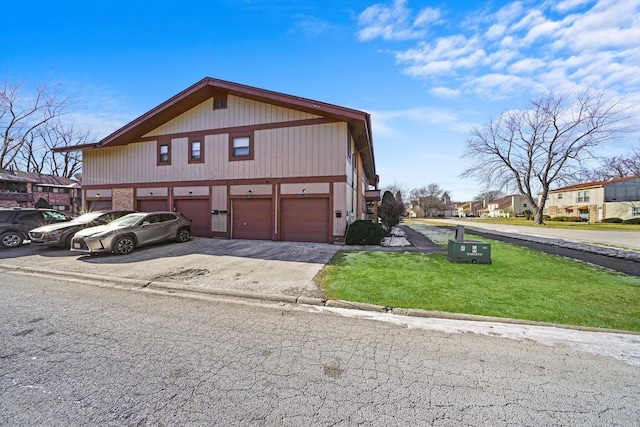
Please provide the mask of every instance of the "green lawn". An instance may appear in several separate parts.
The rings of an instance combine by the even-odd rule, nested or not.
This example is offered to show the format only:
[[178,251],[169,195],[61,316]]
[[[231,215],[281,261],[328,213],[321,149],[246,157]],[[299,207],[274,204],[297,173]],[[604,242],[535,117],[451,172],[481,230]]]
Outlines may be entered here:
[[[547,221],[541,225],[536,225],[533,221],[518,217],[519,218],[481,218],[465,219],[470,227],[475,223],[485,223],[500,224],[520,226],[528,226],[532,227],[572,229],[591,230],[640,231],[640,225],[634,224],[594,223],[582,222],[573,222]],[[410,218],[405,223],[416,223],[438,225],[442,226],[446,218],[441,218],[437,221],[431,221],[427,218]],[[455,220],[460,218],[451,218]]]
[[575,261],[521,247],[491,240],[492,265],[450,263],[443,254],[425,254],[405,252],[340,251],[315,279],[328,298],[369,303],[386,306],[522,319],[537,321],[635,331],[640,331],[640,278],[617,273]]

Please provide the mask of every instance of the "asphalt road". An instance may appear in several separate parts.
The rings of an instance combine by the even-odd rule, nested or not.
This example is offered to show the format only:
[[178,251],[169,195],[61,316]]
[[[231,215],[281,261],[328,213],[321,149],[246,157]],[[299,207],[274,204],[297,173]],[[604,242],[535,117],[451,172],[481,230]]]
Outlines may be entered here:
[[203,297],[172,295],[84,284],[44,277],[0,273],[0,425],[407,425],[533,425],[638,425],[640,414],[640,368],[611,358],[582,351],[563,345],[544,345],[528,339],[517,340],[470,333],[440,332],[406,324],[355,318],[302,306],[254,304]]

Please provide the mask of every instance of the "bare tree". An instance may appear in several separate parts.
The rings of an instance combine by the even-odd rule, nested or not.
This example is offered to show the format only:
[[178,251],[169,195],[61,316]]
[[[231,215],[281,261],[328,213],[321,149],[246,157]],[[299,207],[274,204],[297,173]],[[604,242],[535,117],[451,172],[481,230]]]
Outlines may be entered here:
[[621,101],[611,101],[602,93],[585,92],[572,97],[568,95],[558,95],[551,92],[529,102],[532,108],[505,112],[497,119],[491,119],[485,127],[473,127],[463,156],[473,159],[473,164],[462,173],[460,177],[475,177],[484,182],[487,188],[514,189],[526,197],[533,209],[535,224],[542,224],[545,201],[551,185],[573,182],[575,176],[583,168],[582,161],[594,157],[594,151],[602,142],[613,139],[632,129],[624,124],[629,117],[629,107],[624,106]]
[[636,147],[630,154],[604,158],[601,167],[594,170],[587,171],[586,176],[591,180],[596,181],[619,177],[640,176],[640,148]]
[[412,201],[418,204],[418,205],[423,211],[425,217],[430,216],[435,216],[444,210],[445,206],[443,199],[443,194],[446,192],[440,188],[438,184],[432,183],[425,187],[418,188],[412,190],[410,196]]
[[409,202],[409,192],[405,184],[401,182],[399,183],[395,182],[387,186],[383,187],[382,192],[384,195],[384,192],[388,191],[393,194],[396,200],[402,203]]
[[48,173],[58,176],[70,178],[81,170],[81,151],[59,152],[52,151],[56,148],[87,143],[90,139],[90,133],[86,131],[80,131],[74,128],[73,124],[68,124],[56,119],[43,124],[29,134],[15,162],[18,168],[27,171],[41,173]]
[[16,160],[26,145],[35,137],[34,132],[50,121],[61,116],[70,104],[69,98],[63,97],[55,90],[45,85],[36,86],[32,97],[21,90],[21,85],[5,82],[0,90],[0,132],[1,136],[0,145],[0,168],[5,169],[11,166],[17,166]]
[[483,206],[489,203],[497,200],[504,196],[504,193],[500,190],[487,190],[482,192],[475,196],[473,200],[479,202],[483,203]]

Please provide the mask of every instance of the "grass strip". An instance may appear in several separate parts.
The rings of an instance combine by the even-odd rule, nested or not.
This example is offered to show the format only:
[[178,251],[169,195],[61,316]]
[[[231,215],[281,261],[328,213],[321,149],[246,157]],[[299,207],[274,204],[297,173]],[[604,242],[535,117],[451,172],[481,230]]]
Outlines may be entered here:
[[315,279],[328,298],[369,303],[388,306],[520,319],[554,323],[636,331],[640,331],[640,279],[580,262],[518,246],[491,240],[492,265],[450,263],[443,254],[427,254],[408,252],[340,251]]

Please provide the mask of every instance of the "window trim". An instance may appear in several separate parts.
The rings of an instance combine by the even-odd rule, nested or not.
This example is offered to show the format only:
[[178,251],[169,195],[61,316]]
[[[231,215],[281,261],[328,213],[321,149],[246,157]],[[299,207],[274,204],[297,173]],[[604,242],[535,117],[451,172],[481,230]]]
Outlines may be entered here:
[[[205,159],[204,142],[204,138],[200,137],[190,137],[188,147],[188,163],[191,164],[204,163]],[[193,159],[193,144],[197,142],[200,144],[200,159]]]
[[[172,158],[171,154],[172,148],[172,140],[169,138],[165,139],[158,139],[157,142],[157,166],[166,166],[171,165]],[[167,162],[161,161],[161,147],[166,145],[168,148],[168,158]]]
[[[232,133],[229,134],[229,161],[254,160],[254,132],[250,131],[252,132]],[[234,155],[234,150],[233,141],[238,138],[249,138],[249,155],[238,156]]]

